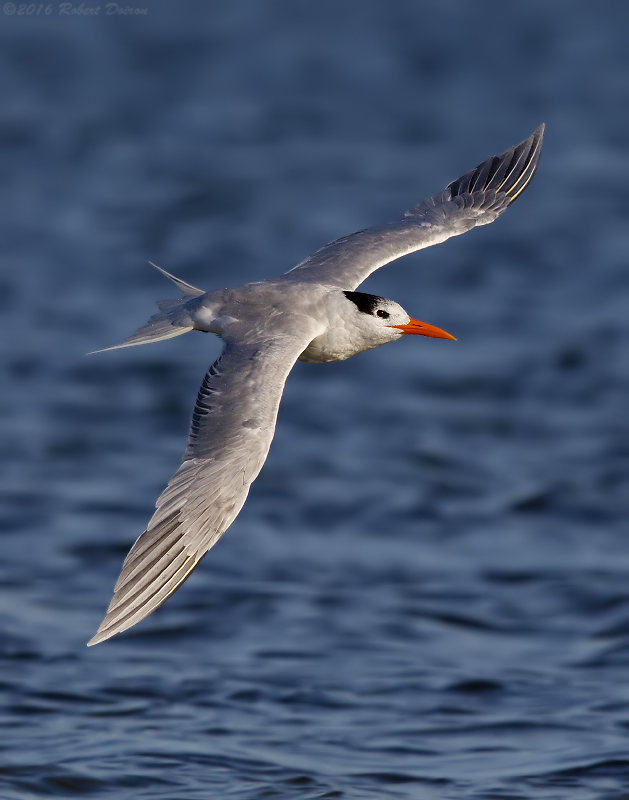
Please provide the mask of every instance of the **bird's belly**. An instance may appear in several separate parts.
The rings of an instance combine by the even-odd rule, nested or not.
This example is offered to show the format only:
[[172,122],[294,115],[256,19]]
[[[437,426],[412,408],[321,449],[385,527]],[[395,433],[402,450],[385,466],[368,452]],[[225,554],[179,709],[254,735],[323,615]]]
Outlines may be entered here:
[[364,346],[364,342],[359,342],[357,337],[353,337],[351,332],[342,327],[330,327],[320,336],[314,339],[300,355],[298,360],[309,363],[320,363],[344,360],[369,348]]

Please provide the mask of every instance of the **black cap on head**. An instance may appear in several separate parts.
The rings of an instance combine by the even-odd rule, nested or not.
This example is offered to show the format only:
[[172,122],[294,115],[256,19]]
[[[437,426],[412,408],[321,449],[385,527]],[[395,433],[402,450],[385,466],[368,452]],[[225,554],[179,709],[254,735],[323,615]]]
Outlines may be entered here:
[[354,303],[360,312],[367,314],[372,314],[379,304],[384,301],[384,298],[370,294],[359,292],[344,291],[343,293],[350,301]]

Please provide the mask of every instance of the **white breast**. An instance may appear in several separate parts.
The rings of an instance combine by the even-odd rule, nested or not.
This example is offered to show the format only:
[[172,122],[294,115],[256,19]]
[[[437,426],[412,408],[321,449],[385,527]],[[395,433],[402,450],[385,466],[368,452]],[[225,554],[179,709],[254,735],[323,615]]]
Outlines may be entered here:
[[370,348],[370,346],[365,344],[361,337],[355,335],[359,332],[345,327],[335,326],[327,329],[325,333],[314,339],[299,357],[300,361],[311,363],[320,363],[344,360],[354,355]]

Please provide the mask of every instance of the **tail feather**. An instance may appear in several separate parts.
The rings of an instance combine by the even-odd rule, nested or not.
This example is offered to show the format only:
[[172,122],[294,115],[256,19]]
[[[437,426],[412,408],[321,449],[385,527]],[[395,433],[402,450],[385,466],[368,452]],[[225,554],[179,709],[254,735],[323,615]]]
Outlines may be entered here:
[[165,299],[161,300],[157,300],[156,303],[162,312],[166,312],[180,305],[181,305],[181,299]]
[[184,298],[160,300],[156,302],[161,311],[152,316],[146,324],[137,329],[135,333],[125,339],[121,344],[88,353],[88,355],[118,349],[160,341],[181,335],[193,329],[186,305],[188,301],[206,293],[197,288],[172,275],[156,265],[148,262],[176,284]]
[[187,299],[205,294],[205,291],[197,288],[174,276],[151,262],[148,263],[175,283],[180,290],[183,296]]

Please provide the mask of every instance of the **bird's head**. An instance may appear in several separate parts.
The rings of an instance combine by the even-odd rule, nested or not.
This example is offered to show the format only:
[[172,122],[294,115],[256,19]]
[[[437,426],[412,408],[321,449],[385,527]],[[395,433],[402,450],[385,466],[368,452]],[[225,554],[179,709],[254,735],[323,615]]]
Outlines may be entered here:
[[344,295],[353,306],[352,314],[355,323],[372,343],[371,348],[387,342],[394,341],[406,334],[422,335],[432,338],[438,338],[455,340],[454,336],[437,327],[411,318],[405,310],[394,301],[370,294],[359,292],[343,291]]

